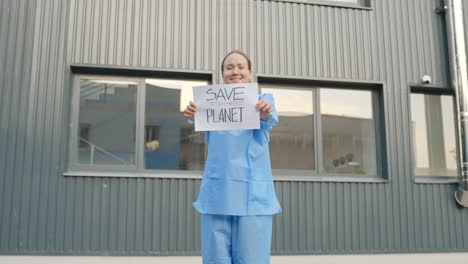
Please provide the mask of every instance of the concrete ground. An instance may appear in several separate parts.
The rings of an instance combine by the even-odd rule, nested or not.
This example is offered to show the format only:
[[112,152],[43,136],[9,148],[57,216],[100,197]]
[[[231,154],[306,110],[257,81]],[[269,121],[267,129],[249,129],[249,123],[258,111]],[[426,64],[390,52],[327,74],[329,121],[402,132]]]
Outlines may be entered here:
[[[314,255],[292,256],[272,256],[270,264],[355,264],[376,264],[374,263],[383,264],[417,264],[421,263],[426,264],[468,264],[468,253],[436,253],[432,254],[386,254],[364,255]],[[95,264],[189,264],[201,264],[201,257],[132,257],[120,256],[116,257],[112,256],[0,256],[0,263],[3,264]]]

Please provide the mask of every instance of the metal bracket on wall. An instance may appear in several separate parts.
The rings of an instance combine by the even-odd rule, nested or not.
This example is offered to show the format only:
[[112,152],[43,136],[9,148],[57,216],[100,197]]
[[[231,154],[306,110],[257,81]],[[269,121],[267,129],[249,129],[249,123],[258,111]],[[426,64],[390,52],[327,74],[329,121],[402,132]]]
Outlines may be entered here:
[[440,14],[445,14],[448,8],[446,5],[442,5],[444,6],[439,6],[435,8],[435,13]]

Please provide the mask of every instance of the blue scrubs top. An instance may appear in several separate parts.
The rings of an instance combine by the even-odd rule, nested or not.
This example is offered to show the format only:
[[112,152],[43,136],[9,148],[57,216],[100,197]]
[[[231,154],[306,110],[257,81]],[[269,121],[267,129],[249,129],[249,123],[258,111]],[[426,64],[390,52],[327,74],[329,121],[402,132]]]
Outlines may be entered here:
[[197,211],[204,214],[243,215],[272,215],[282,211],[276,196],[272,176],[268,144],[270,129],[278,123],[278,115],[274,106],[273,96],[269,94],[263,94],[258,98],[267,100],[274,110],[267,121],[260,120],[260,129],[248,130],[206,131],[206,138],[208,145],[208,155],[198,198],[193,204]]

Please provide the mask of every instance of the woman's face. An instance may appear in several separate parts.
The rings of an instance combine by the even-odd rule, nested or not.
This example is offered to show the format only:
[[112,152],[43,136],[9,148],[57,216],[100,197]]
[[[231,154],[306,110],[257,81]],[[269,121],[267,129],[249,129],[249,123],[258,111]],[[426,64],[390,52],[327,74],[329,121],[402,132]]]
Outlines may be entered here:
[[252,72],[248,67],[248,63],[247,59],[243,56],[237,53],[233,53],[226,58],[224,62],[222,75],[224,83],[228,84],[235,83],[247,83],[251,80]]

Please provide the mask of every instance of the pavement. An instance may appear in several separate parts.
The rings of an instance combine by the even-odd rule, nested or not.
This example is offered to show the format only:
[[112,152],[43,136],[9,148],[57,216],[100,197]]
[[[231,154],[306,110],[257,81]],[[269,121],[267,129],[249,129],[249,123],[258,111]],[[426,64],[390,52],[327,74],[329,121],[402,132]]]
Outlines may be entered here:
[[[468,264],[468,253],[431,253],[429,254],[378,254],[366,255],[362,254],[354,255],[301,255],[271,256],[271,264],[368,264],[407,264],[417,264],[421,263],[428,264]],[[0,255],[0,263],[3,264],[96,264],[191,264],[202,264],[201,257],[197,256],[183,257],[146,257],[110,256],[22,256]]]

